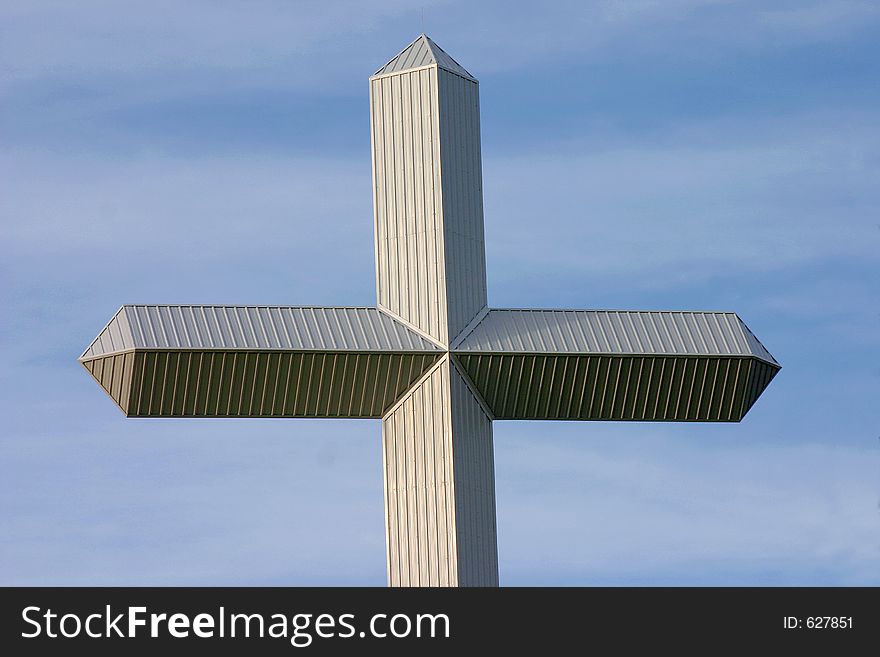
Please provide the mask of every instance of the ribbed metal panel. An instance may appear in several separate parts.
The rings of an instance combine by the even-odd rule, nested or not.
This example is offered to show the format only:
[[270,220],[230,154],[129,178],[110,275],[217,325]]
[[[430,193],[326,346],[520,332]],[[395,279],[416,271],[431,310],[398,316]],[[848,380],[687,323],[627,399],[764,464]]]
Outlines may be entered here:
[[314,351],[438,351],[439,347],[376,308],[231,306],[128,305],[123,307],[95,342],[84,353],[83,358],[130,349],[252,349]]
[[98,336],[82,354],[81,359],[93,358],[101,355],[121,352],[135,348],[134,343],[124,306],[114,316]]
[[444,358],[383,420],[386,519],[389,584],[393,586],[496,586],[498,581],[494,481],[494,462],[491,423],[459,374]]
[[559,354],[462,354],[457,358],[497,419],[621,420],[676,421],[740,421],[779,368],[751,357],[594,356]]
[[416,350],[437,351],[435,345],[375,308],[220,306],[127,306],[134,343],[139,348],[280,349],[332,351],[403,351]]
[[371,80],[371,111],[378,304],[445,345],[486,305],[486,284],[482,194],[478,84],[441,69],[423,69]]
[[498,567],[493,439],[492,422],[472,393],[456,366],[450,367],[450,387],[455,494],[459,586],[498,586]]
[[440,139],[442,163],[443,212],[448,312],[448,333],[450,340],[454,339],[487,304],[487,296],[481,163],[479,89],[477,83],[441,69],[438,73],[440,106]]
[[752,354],[761,359],[775,365],[779,365],[775,359],[741,319],[739,321],[741,330]]
[[108,356],[101,356],[82,361],[83,366],[94,378],[121,409],[124,413],[128,414],[132,384],[132,379],[135,368],[135,356],[134,352],[129,351],[124,353],[119,353]]
[[388,582],[390,586],[456,586],[459,580],[456,538],[455,495],[452,451],[448,359],[443,359],[405,398],[383,421],[383,434]]
[[747,339],[751,334],[734,313],[708,312],[612,311],[577,310],[493,310],[455,347],[456,351],[475,352],[563,353],[698,355],[724,355],[753,356],[776,363],[756,339]]
[[424,69],[371,81],[371,111],[378,304],[445,344],[447,340],[442,195],[440,172],[440,145],[436,70]]
[[474,79],[472,75],[433,41],[426,37],[433,52],[438,66],[455,74],[467,78]]
[[425,353],[396,354],[392,353],[229,351],[137,351],[87,360],[82,363],[126,414],[133,417],[296,417],[379,418],[441,355]]
[[745,389],[743,397],[742,417],[748,412],[781,368],[777,365],[772,365],[764,361],[755,359],[751,370],[749,379]]
[[402,51],[376,72],[375,75],[381,75],[389,73],[405,71],[414,68],[426,66],[436,63],[427,39],[425,35],[420,35]]
[[470,74],[426,35],[422,34],[418,37],[402,51],[375,73],[376,76],[405,71],[434,64],[462,76],[471,78]]

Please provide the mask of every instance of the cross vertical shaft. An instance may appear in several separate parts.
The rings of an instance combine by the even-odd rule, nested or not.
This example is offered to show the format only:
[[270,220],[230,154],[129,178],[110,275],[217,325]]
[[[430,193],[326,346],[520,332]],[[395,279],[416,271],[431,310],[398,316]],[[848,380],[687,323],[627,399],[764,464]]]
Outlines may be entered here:
[[383,459],[385,479],[386,534],[388,581],[390,586],[498,586],[492,422],[451,359],[447,355],[383,418]]
[[[370,80],[370,90],[378,305],[446,348],[465,327],[487,307],[479,118],[479,83],[423,34]],[[491,419],[448,354],[383,417],[387,557],[390,586],[493,586],[498,584],[494,484],[494,462]]]

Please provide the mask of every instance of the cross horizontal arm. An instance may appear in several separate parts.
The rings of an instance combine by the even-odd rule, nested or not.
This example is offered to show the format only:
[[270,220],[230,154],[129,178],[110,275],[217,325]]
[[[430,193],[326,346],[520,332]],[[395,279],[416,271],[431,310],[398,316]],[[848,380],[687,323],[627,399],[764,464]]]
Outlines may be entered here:
[[299,417],[378,418],[445,353],[439,347],[375,308],[240,307],[232,306],[124,306],[79,359],[128,417]]
[[698,312],[494,310],[451,347],[456,359],[497,419],[620,420],[683,421],[740,421],[781,367],[734,313]]

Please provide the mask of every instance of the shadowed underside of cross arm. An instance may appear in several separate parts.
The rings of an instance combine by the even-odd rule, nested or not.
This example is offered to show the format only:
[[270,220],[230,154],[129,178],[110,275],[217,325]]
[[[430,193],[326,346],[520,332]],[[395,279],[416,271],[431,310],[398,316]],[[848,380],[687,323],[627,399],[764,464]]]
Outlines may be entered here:
[[456,340],[451,348],[461,368],[466,372],[496,419],[635,420],[665,421],[740,421],[781,367],[735,313],[718,312],[600,311],[586,310],[491,310],[477,325]]
[[299,417],[378,418],[445,353],[442,348],[375,308],[231,306],[123,306],[79,359],[126,415],[133,417]]

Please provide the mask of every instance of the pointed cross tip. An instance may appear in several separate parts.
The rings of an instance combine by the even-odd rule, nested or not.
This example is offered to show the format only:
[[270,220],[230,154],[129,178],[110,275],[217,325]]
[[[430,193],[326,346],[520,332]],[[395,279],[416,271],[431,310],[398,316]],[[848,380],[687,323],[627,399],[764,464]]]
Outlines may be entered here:
[[458,75],[474,80],[473,76],[424,32],[422,32],[400,52],[373,74],[375,76],[402,72],[431,65],[435,65]]

